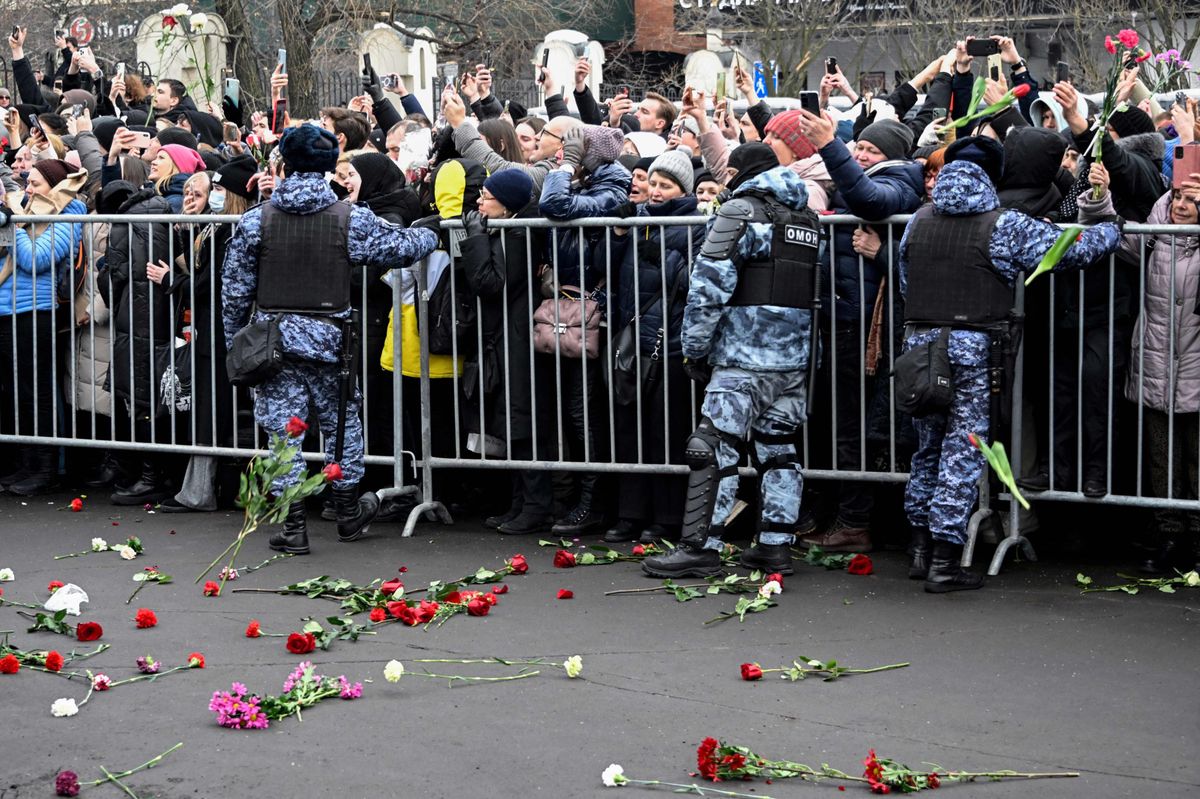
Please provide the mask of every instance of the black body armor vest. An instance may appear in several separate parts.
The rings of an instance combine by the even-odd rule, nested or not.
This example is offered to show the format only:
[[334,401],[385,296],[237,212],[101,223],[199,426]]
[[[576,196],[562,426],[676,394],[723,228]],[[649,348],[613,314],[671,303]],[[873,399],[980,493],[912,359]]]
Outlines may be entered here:
[[320,212],[304,215],[286,213],[267,203],[262,206],[262,222],[256,302],[260,311],[329,315],[350,308],[352,265],[349,258],[348,245],[349,222],[353,208],[348,203],[336,202]]
[[816,214],[809,208],[793,209],[780,203],[772,197],[742,196],[753,205],[754,215],[750,222],[769,223],[773,228],[770,253],[767,257],[738,263],[739,271],[737,284],[727,306],[774,306],[792,308],[813,308],[815,273],[819,248],[820,232]]
[[916,213],[908,229],[907,256],[908,266],[905,322],[911,324],[973,328],[991,328],[1008,321],[1013,305],[1013,288],[992,268],[990,252],[991,234],[1002,211],[997,210],[970,216],[937,215],[927,204]]

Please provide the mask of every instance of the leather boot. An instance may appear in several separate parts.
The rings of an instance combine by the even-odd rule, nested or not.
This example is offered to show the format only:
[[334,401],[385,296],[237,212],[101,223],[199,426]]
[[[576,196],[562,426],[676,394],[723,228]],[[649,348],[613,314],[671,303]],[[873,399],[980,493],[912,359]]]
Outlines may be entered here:
[[909,579],[916,580],[924,580],[928,577],[930,568],[930,558],[932,543],[932,537],[928,528],[912,527],[911,553],[912,559],[908,574]]
[[513,518],[501,524],[496,528],[499,533],[506,535],[547,534],[551,527],[553,520],[548,513],[539,513],[524,510]]
[[111,495],[110,500],[114,505],[127,506],[161,502],[172,494],[157,464],[153,461],[145,460],[142,464],[141,476],[134,484],[124,489],[120,489]]
[[93,489],[105,488],[115,484],[121,474],[120,464],[111,452],[105,452],[101,462],[97,464],[84,482],[84,486]]
[[27,447],[21,447],[17,449],[16,467],[9,471],[5,472],[0,478],[0,489],[6,490],[12,485],[24,480],[29,476],[32,465],[32,455],[31,448]]
[[677,525],[666,526],[656,523],[646,527],[641,533],[637,540],[642,544],[653,544],[659,547],[665,540],[674,543],[680,540],[681,532]]
[[619,519],[617,523],[604,534],[602,541],[606,543],[620,543],[638,540],[640,533],[641,523],[628,519]]
[[25,479],[7,485],[8,491],[21,496],[32,496],[47,492],[57,484],[57,463],[58,451],[56,447],[33,447],[30,458],[31,463]]
[[700,547],[693,542],[681,541],[677,547],[664,554],[647,557],[642,564],[643,571],[650,576],[660,578],[697,577],[701,578],[716,575],[723,572],[722,562],[718,551]]
[[306,518],[306,510],[304,502],[300,501],[291,504],[282,530],[272,535],[267,543],[272,550],[299,555],[305,555],[310,553],[307,531]]
[[960,565],[964,546],[933,538],[932,557],[928,576],[924,585],[924,591],[931,593],[944,593],[953,591],[978,589],[983,586],[984,580],[983,575],[963,569]]
[[739,559],[740,565],[751,570],[757,570],[767,573],[778,573],[784,576],[794,574],[790,544],[763,544],[757,541],[754,545],[742,552]]
[[585,475],[581,480],[580,498],[576,506],[564,517],[555,522],[551,530],[553,534],[562,536],[581,535],[597,531],[604,526],[604,518],[602,513],[593,508],[594,491],[599,478],[595,475]]
[[343,488],[333,488],[333,496],[337,517],[338,539],[342,542],[350,542],[360,539],[368,532],[369,526],[379,511],[380,501],[375,492],[368,492],[359,496],[357,483]]

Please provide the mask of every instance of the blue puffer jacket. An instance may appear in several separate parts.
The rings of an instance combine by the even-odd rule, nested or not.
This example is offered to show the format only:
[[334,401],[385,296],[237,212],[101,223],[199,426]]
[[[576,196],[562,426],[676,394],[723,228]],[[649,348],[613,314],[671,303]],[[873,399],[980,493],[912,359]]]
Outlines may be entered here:
[[[350,218],[348,236],[350,262],[355,265],[385,266],[403,268],[426,256],[438,246],[438,236],[426,228],[407,229],[381,219],[365,207],[354,207]],[[250,312],[256,296],[258,276],[258,255],[261,238],[261,207],[255,207],[246,212],[228,245],[222,272],[222,312],[227,346],[231,347],[233,336],[250,322]],[[336,363],[341,345],[341,328],[315,317],[284,313],[279,324],[285,352],[304,359]],[[297,173],[287,177],[275,190],[270,201],[272,205],[290,214],[307,215],[323,210],[338,201],[320,173]],[[268,318],[268,314],[259,314],[257,318]]]
[[[924,193],[923,171],[919,163],[903,161],[885,161],[865,171],[854,160],[846,145],[836,139],[823,147],[819,152],[836,187],[829,206],[836,212],[852,214],[868,220],[879,220],[893,215],[912,213],[920,207]],[[834,272],[836,299],[836,322],[857,325],[861,315],[869,324],[880,282],[888,267],[886,225],[878,231],[884,244],[877,260],[862,258],[863,287],[859,288],[859,256],[852,247],[854,225],[838,225],[822,256],[823,286],[829,286],[831,252],[836,258]]]
[[[563,170],[551,170],[545,179],[539,201],[539,211],[546,218],[559,221],[608,216],[627,201],[631,182],[631,174],[619,163],[603,164],[589,175],[581,186],[572,187],[572,176]],[[595,288],[605,276],[605,231],[601,228],[572,228],[557,231],[557,247],[554,235],[547,236],[547,264],[554,266],[556,256],[560,283],[564,285],[575,285],[579,283],[581,257],[587,291]]]
[[[16,227],[14,247],[8,257],[13,263],[13,273],[0,287],[0,317],[36,310],[48,310],[56,304],[56,277],[64,271],[73,269],[79,245],[82,240],[82,225],[78,223],[51,223],[42,233],[32,238],[24,227]],[[62,214],[87,214],[86,206],[76,198],[63,209]]]
[[[668,355],[677,356],[681,354],[680,334],[683,322],[689,259],[699,254],[705,236],[705,226],[698,224],[693,226],[650,226],[630,229],[628,235],[614,239],[613,259],[621,262],[617,308],[617,330],[623,329],[652,298],[659,298],[659,302],[652,304],[640,320],[639,341],[644,352],[652,351],[657,342],[658,331],[662,324],[662,304],[664,272],[668,296],[675,296],[667,331]],[[697,216],[697,199],[693,196],[684,196],[658,204],[645,203],[638,206],[638,217],[664,217]],[[635,298],[635,271],[637,296]]]
[[[993,269],[1011,285],[1020,271],[1032,272],[1062,232],[1057,226],[1031,217],[1019,211],[1008,209],[996,221],[989,243]],[[978,164],[960,161],[946,166],[939,174],[932,193],[932,200],[936,213],[954,216],[976,215],[1000,208],[999,200],[992,183]],[[1103,223],[1086,230],[1077,242],[1070,247],[1054,271],[1078,270],[1117,250],[1120,243],[1120,232],[1115,224]],[[956,365],[983,366],[987,364],[991,336],[983,331],[953,330],[949,344],[950,361]],[[907,294],[909,269],[907,248],[910,223],[900,243],[899,272],[901,293]],[[937,337],[937,329],[915,335],[906,341],[906,349]]]
[[[707,360],[711,366],[727,366],[766,372],[795,371],[807,367],[810,347],[811,310],[775,306],[726,306],[737,285],[739,271],[733,259],[713,260],[701,254],[696,257],[686,306],[682,339],[682,355],[691,360]],[[806,208],[808,197],[804,181],[788,167],[777,167],[747,181],[733,192],[733,198],[753,193],[773,195],[780,203],[797,210]],[[742,262],[770,256],[773,228],[770,223],[749,223],[737,246],[735,256]]]

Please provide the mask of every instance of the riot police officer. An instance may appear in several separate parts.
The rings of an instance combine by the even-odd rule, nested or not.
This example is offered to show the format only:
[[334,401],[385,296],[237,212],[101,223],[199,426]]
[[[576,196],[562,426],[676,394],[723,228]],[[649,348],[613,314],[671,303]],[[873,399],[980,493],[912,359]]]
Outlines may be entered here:
[[709,576],[721,571],[722,528],[734,505],[738,463],[746,450],[761,477],[762,511],[756,544],[741,554],[742,566],[791,575],[790,547],[799,510],[802,483],[793,437],[805,419],[812,305],[819,236],[816,215],[808,209],[806,185],[794,171],[781,166],[769,146],[752,142],[736,149],[729,158],[731,196],[714,219],[692,273],[681,339],[686,368],[696,381],[708,380],[700,424],[687,442],[685,455],[690,471],[680,546],[665,555],[646,558],[643,571],[654,577]]
[[[344,405],[341,477],[332,483],[339,541],[353,541],[364,536],[379,507],[379,498],[372,492],[359,497],[358,484],[364,472],[364,450],[359,391],[348,383],[355,372],[343,363],[343,355],[355,349],[343,346],[343,337],[354,333],[350,318],[351,271],[365,265],[404,267],[431,253],[439,239],[430,228],[405,229],[376,217],[370,210],[338,202],[324,176],[336,168],[339,149],[336,137],[320,128],[307,124],[286,130],[279,143],[285,177],[275,188],[269,202],[246,211],[228,247],[223,269],[223,316],[227,343],[232,350],[235,335],[253,320],[278,319],[284,358],[282,370],[255,389],[255,419],[269,433],[284,435],[289,418],[315,415],[325,436],[326,463],[334,463],[339,427],[339,405]],[[269,539],[271,549],[305,555],[309,550],[304,502],[292,503],[282,530]],[[276,491],[301,482],[306,471],[303,459],[297,454],[290,474],[276,483]]]
[[[1009,324],[1016,276],[1034,269],[1061,233],[1057,227],[1017,211],[1001,209],[995,186],[1003,171],[1004,147],[986,136],[958,140],[946,150],[946,163],[933,188],[931,202],[911,218],[901,242],[899,263],[901,290],[905,298],[905,351],[933,342],[948,327],[948,350],[953,398],[949,408],[913,419],[918,438],[905,495],[905,510],[914,533],[911,579],[925,579],[925,591],[939,593],[982,587],[982,576],[960,567],[970,514],[977,498],[977,485],[984,468],[984,455],[969,443],[970,434],[986,440],[990,429],[990,396],[994,385],[988,367],[1001,338],[996,334]],[[1086,230],[1054,269],[1079,269],[1116,250],[1120,239],[1119,224],[1105,223]]]

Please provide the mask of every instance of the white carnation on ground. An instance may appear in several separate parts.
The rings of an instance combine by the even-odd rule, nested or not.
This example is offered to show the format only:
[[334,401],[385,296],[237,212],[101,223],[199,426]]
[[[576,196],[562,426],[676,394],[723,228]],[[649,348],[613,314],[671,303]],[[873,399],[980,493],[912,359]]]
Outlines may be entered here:
[[619,787],[625,783],[623,767],[618,764],[611,764],[602,772],[602,778],[603,784],[607,787]]
[[563,667],[568,677],[573,679],[578,677],[582,671],[583,665],[581,656],[573,655],[563,662]]
[[92,551],[97,552],[107,551],[108,545],[104,538],[96,537],[91,540],[91,547]]
[[2,568],[0,571],[0,582],[7,581],[13,581],[15,577],[14,573],[11,568]]
[[61,698],[54,701],[51,707],[52,716],[61,717],[73,716],[78,713],[78,706],[73,698]]
[[394,683],[399,681],[403,675],[405,670],[403,664],[397,660],[392,660],[385,665],[384,674],[386,680]]

